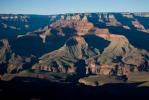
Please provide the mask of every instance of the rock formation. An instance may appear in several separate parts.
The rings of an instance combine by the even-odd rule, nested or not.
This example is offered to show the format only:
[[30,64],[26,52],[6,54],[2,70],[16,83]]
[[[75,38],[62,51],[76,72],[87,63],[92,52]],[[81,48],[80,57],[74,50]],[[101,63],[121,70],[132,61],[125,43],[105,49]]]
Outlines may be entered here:
[[86,71],[84,72],[87,74],[91,74],[110,75],[114,75],[112,74],[119,76],[127,75],[128,77],[128,73],[132,71],[139,70],[138,68],[144,63],[144,56],[141,55],[141,51],[140,51],[132,46],[129,42],[128,39],[123,36],[119,35],[109,34],[96,34],[97,36],[105,39],[106,40],[111,42],[104,50],[102,54],[100,54],[96,51],[95,50],[91,50],[87,43],[85,41],[82,36],[76,36],[69,39],[68,40],[64,46],[57,50],[53,52],[49,53],[45,55],[40,58],[39,63],[35,64],[32,68],[32,69],[37,70],[44,70],[52,72],[60,72],[67,73],[76,72],[76,71],[79,66],[74,65],[81,59],[82,59],[85,61],[85,65],[83,66]]
[[[79,36],[75,36],[68,39],[68,40],[64,46],[57,50],[53,52],[49,53],[45,55],[40,58],[39,63],[35,64],[32,68],[34,69],[41,70],[47,70],[48,68],[48,71],[65,72],[63,73],[67,72],[68,73],[72,72],[75,72],[76,68],[80,66],[76,66],[76,64],[79,60],[83,59],[86,60],[91,57],[98,55],[98,52],[93,50],[89,48],[87,43],[85,41],[83,37]],[[84,67],[85,69],[85,66]]]
[[8,55],[9,52],[10,54],[10,47],[9,43],[7,39],[3,39],[1,40],[0,41],[0,64],[5,63],[6,63],[6,59],[9,59],[5,56]]
[[83,35],[89,32],[89,29],[90,31],[93,27],[93,24],[89,22],[83,21],[79,22],[78,22],[75,27],[79,35]]
[[132,21],[132,23],[136,29],[137,28],[139,30],[145,30],[144,26],[141,24],[140,24],[138,20],[134,20],[136,21]]
[[108,27],[109,26],[120,26],[121,24],[122,23],[118,22],[114,15],[110,14],[108,17],[108,22],[106,23]]
[[[143,43],[147,42],[149,26],[147,25],[149,13],[87,13],[85,14],[65,14],[45,16],[27,15],[0,15],[0,74],[1,78],[5,73],[13,74],[11,73],[19,73],[19,72],[32,67],[33,70],[39,70],[51,72],[76,73],[80,75],[93,74],[105,75],[112,76],[112,75],[120,77],[125,76],[129,77],[129,73],[134,72],[149,71],[149,56],[147,46]],[[32,63],[33,56],[30,55],[34,55],[40,57],[38,62]],[[141,40],[145,40],[145,42],[139,42],[139,38]],[[8,41],[11,40],[11,47]],[[22,52],[25,55],[21,55]],[[133,41],[138,41],[137,43]]]
[[[24,70],[23,66],[26,67],[28,66],[25,64],[29,63],[27,64],[31,63],[31,60],[26,60],[28,59],[32,59],[32,56],[31,58],[23,57],[22,57],[18,55],[13,52],[9,43],[7,39],[4,39],[0,40],[0,74],[2,75],[6,73],[10,73],[8,74],[14,73],[18,73],[20,71]],[[27,66],[24,66],[25,65]]]

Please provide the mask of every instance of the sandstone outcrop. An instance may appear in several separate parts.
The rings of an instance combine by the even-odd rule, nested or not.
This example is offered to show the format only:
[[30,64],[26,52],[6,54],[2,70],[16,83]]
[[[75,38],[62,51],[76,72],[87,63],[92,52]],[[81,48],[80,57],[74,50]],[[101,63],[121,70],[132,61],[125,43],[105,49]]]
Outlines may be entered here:
[[108,22],[106,23],[108,27],[109,26],[120,26],[121,24],[122,23],[118,22],[114,15],[110,14],[108,17]]
[[57,50],[53,52],[49,53],[45,55],[40,58],[39,63],[35,64],[32,68],[32,69],[37,70],[43,70],[53,72],[59,72],[68,73],[77,72],[77,68],[80,66],[76,66],[76,64],[80,58],[84,60],[84,66],[85,74],[90,74],[111,75],[121,76],[125,75],[128,76],[129,72],[139,70],[138,68],[144,63],[144,56],[141,55],[141,51],[140,51],[132,46],[129,42],[127,38],[123,37],[125,36],[111,34],[106,32],[105,34],[96,34],[96,36],[97,36],[111,42],[104,50],[102,54],[100,54],[95,51],[90,49],[90,48],[82,36],[76,36],[72,38],[68,39],[68,40],[64,46]]
[[[53,52],[49,53],[45,55],[40,58],[39,63],[35,64],[32,68],[32,69],[43,70],[58,72],[70,73],[71,72],[76,72],[77,68],[78,67],[80,67],[76,64],[80,59],[84,59],[85,60],[91,57],[98,55],[98,52],[95,51],[89,48],[87,43],[85,41],[83,37],[79,36],[75,36],[69,39],[68,40],[64,46],[57,50]],[[81,67],[84,67],[85,70],[85,66],[83,66]],[[81,62],[80,65],[81,66]]]
[[[11,74],[14,73],[18,73],[23,70],[28,69],[32,66],[33,70],[63,73],[78,73],[80,76],[84,74],[85,75],[98,74],[96,75],[119,76],[125,76],[129,77],[129,73],[134,72],[146,71],[147,73],[149,70],[149,55],[147,50],[147,46],[143,43],[148,43],[147,37],[149,36],[146,34],[148,31],[148,25],[146,21],[149,14],[147,13],[135,13],[137,14],[129,13],[86,13],[84,14],[65,14],[45,16],[27,15],[0,15],[0,75],[7,73]],[[39,61],[34,64],[32,62],[32,57],[29,56],[33,54],[39,58],[40,56]],[[8,40],[10,40],[13,45],[10,46]],[[141,42],[141,40],[139,44],[139,39],[145,40],[145,42]],[[20,22],[22,24],[16,24]],[[12,31],[12,34],[8,33]],[[22,49],[17,49],[20,47]],[[34,53],[36,52],[40,55]],[[15,43],[14,41],[18,41]],[[119,33],[120,35],[116,34]]]
[[144,26],[140,23],[139,22],[138,20],[134,20],[136,21],[132,21],[132,24],[135,25],[133,26],[139,30],[145,30]]
[[84,16],[82,19],[82,21],[79,15],[75,15],[77,16],[71,16],[73,17],[68,16],[70,17],[65,20],[59,20],[49,26],[53,27],[51,28],[58,28],[59,26],[64,27],[62,28],[68,27],[76,29],[78,35],[84,35],[90,31],[88,30],[90,30],[95,26],[90,22],[88,21],[87,16]]
[[82,22],[78,22],[75,27],[79,35],[83,35],[89,32],[89,29],[90,31],[93,27],[93,24],[85,21],[80,21]]
[[9,59],[5,56],[10,52],[10,47],[9,43],[7,39],[4,39],[0,40],[0,64],[5,63],[6,63],[6,59]]
[[[13,73],[17,73],[23,70],[24,70],[23,66],[25,67],[29,67],[25,64],[27,64],[31,63],[32,56],[31,58],[23,57],[22,57],[18,55],[13,52],[9,43],[7,39],[3,39],[1,40],[0,41],[0,74],[2,75],[6,73],[10,73],[9,74]],[[24,66],[25,65],[27,66]]]

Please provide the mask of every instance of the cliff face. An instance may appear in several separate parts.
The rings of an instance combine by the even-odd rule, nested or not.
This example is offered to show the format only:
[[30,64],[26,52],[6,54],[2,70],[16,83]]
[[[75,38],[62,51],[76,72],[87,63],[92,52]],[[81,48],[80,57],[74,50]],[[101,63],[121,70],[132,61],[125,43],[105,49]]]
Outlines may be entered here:
[[[112,74],[121,75],[128,75],[129,72],[139,71],[139,67],[140,67],[148,60],[144,60],[145,55],[143,57],[141,51],[137,49],[131,45],[126,37],[120,35],[106,34],[97,34],[97,36],[106,39],[108,41],[110,41],[110,43],[104,50],[98,58],[98,60],[94,60],[88,63],[88,69],[91,73],[95,74],[108,75],[114,75]],[[146,64],[145,68],[149,67]]]
[[[106,41],[110,41],[110,43],[104,50],[101,54],[97,48],[91,48],[85,40],[83,36],[76,36],[69,39],[67,41],[65,45],[59,49],[53,52],[47,54],[41,57],[38,63],[33,66],[32,69],[37,70],[43,70],[53,72],[73,73],[72,72],[76,73],[78,68],[82,65],[77,65],[75,64],[81,60],[84,60],[84,64],[82,64],[84,69],[84,74],[92,74],[111,75],[116,75],[120,76],[123,75],[127,75],[128,77],[129,72],[140,71],[139,69],[143,65],[148,61],[143,59],[146,57],[142,55],[142,52],[131,45],[126,37],[120,35],[108,34],[97,34],[97,38],[98,37],[105,39]],[[148,67],[147,63],[144,67],[146,70]],[[97,44],[95,45],[99,45],[101,44]]]
[[[75,36],[70,38],[69,38],[64,46],[57,50],[52,52],[45,55],[40,58],[39,63],[35,64],[32,68],[32,69],[39,70],[44,70],[49,71],[69,73],[76,72],[78,65],[75,64],[81,60],[84,60],[85,61],[91,57],[93,57],[99,54],[99,52],[92,49],[88,47],[88,45],[84,39],[83,37],[79,36]],[[84,66],[83,66],[84,68],[86,67]]]
[[0,41],[0,74],[2,75],[6,73],[10,73],[9,74],[13,73],[17,73],[27,68],[29,66],[27,65],[31,63],[31,59],[34,57],[22,57],[17,54],[14,52],[13,51],[11,48],[11,47],[7,39],[3,39],[1,40]]
[[[0,33],[4,33],[0,36],[9,36],[11,35],[7,35],[8,33],[12,35],[10,36],[16,37],[19,34],[20,35],[24,34],[28,32],[31,32],[40,28],[43,28],[50,23],[51,23],[50,18],[49,20],[49,16],[44,16],[28,15],[21,15],[5,14],[1,14],[0,17]],[[39,23],[37,24],[35,26],[35,23]],[[11,38],[13,37],[8,37]],[[13,31],[13,35],[12,33]]]
[[[149,57],[148,48],[146,45],[149,41],[149,37],[148,33],[149,27],[148,23],[149,19],[147,13],[90,13],[85,14],[75,14],[53,15],[47,16],[25,15],[0,15],[0,74],[11,73],[17,73],[27,69],[40,70],[51,72],[73,73],[88,74],[112,75],[121,76],[126,75],[127,77],[129,73],[137,71],[149,71]],[[35,60],[36,57],[39,58],[39,62]]]
[[10,47],[9,43],[7,39],[3,39],[1,40],[0,41],[0,63],[5,63],[6,59],[9,59],[5,56],[10,52]]

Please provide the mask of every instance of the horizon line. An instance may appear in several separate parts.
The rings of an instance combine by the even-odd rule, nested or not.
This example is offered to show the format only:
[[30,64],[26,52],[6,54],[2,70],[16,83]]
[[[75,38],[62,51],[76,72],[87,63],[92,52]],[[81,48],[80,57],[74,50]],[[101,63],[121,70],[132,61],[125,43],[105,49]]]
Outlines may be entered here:
[[49,14],[42,14],[28,13],[23,13],[25,14],[21,13],[23,14],[19,13],[0,13],[0,15],[4,14],[5,15],[44,15],[42,16],[46,15],[44,16],[49,15],[61,15],[74,14],[84,14],[97,13],[149,13],[149,11],[118,11],[120,12],[116,11],[106,11],[104,12],[77,12],[63,13]]

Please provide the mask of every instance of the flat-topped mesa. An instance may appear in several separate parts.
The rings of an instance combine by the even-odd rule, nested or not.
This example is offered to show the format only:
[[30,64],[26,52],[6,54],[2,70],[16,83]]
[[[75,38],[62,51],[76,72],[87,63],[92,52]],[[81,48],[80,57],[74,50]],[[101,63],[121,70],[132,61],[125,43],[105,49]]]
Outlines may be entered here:
[[109,34],[110,33],[108,28],[95,28],[97,27],[93,28],[93,32],[91,33],[96,34]]
[[11,15],[0,15],[0,19],[8,21],[9,20],[17,21],[20,20],[23,22],[27,22],[29,18],[29,16],[23,15],[15,15],[9,14]]
[[51,28],[48,26],[46,26],[42,29],[40,28],[36,30],[33,32],[27,32],[26,34],[22,35],[17,35],[17,39],[28,36],[33,37],[40,37],[42,39],[43,43],[45,43],[47,38],[47,37],[51,35]]
[[132,25],[136,28],[141,31],[141,30],[145,30],[144,26],[137,20],[133,20],[135,21],[132,21]]
[[127,38],[125,36],[112,34],[98,34],[96,35],[107,40],[112,41],[121,41],[127,43],[129,42]]
[[109,40],[114,41],[112,40],[118,41],[122,41],[126,43],[130,43],[129,42],[128,40],[125,36],[121,35],[110,34]]
[[104,40],[115,41],[120,41],[128,43],[129,42],[127,38],[125,36],[121,35],[110,34],[109,30],[107,29],[98,29],[100,28],[96,29],[95,34],[96,36],[106,39]]
[[140,31],[144,32],[149,33],[149,29],[144,29],[146,28],[142,25],[144,24],[141,24],[136,18],[135,20],[131,22],[134,27],[139,31]]
[[133,19],[135,17],[130,13],[124,13],[122,14],[124,18],[125,17],[126,17],[130,19]]
[[135,16],[144,17],[149,17],[149,13],[147,12],[139,12],[137,13],[138,12],[134,13]]

